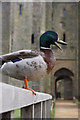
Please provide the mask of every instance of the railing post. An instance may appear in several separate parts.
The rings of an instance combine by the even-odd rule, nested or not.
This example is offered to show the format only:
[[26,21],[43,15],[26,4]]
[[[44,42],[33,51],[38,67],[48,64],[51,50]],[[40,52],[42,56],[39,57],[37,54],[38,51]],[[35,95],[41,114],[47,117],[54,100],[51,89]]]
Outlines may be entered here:
[[50,118],[51,116],[51,102],[52,104],[51,100],[47,100],[46,103],[46,118]]
[[42,118],[46,118],[46,113],[47,115],[46,110],[46,101],[44,101],[43,104],[42,114]]
[[2,113],[2,119],[12,118],[11,117],[11,112],[4,112],[6,113]]
[[41,119],[43,115],[43,102],[41,102]]
[[32,106],[32,118],[34,118],[34,103]]
[[7,119],[14,118],[14,111],[11,111],[7,112],[0,114],[0,120],[1,120],[4,119],[2,120]]
[[33,105],[32,105],[25,107],[21,108],[21,118],[30,118],[34,117],[33,112],[34,114],[33,109]]
[[51,116],[51,102],[52,104],[51,100],[46,100],[48,101],[44,101],[43,104],[43,114],[42,118],[50,118]]
[[2,120],[2,114],[0,114],[0,120]]
[[41,103],[40,102],[36,104],[34,106],[34,118],[41,118]]
[[11,111],[11,118],[14,118],[14,111]]

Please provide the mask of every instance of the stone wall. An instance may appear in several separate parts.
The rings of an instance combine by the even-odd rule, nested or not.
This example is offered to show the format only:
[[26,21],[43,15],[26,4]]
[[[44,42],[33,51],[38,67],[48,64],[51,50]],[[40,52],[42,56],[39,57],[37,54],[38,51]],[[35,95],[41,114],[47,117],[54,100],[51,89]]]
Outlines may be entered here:
[[[80,27],[80,1],[78,4],[78,94],[79,98],[78,96],[80,102],[80,61],[79,63],[80,59],[80,33],[79,35]],[[79,104],[79,108],[80,110],[80,106]],[[79,116],[80,118],[80,113]]]
[[57,59],[57,61],[55,67],[53,71],[53,74],[58,70],[63,67],[68,69],[72,71],[74,75],[73,82],[73,96],[76,96],[77,98],[78,92],[78,88],[77,83],[78,85],[78,81],[77,72],[78,74],[77,67],[77,63],[78,47],[78,28],[77,24],[78,16],[77,7],[78,9],[77,3],[54,3],[53,6],[53,27],[54,25],[53,29],[57,32],[58,32],[59,38],[62,39],[64,38],[63,36],[65,32],[65,40],[68,44],[67,46],[62,46],[63,50],[63,52],[62,52],[58,49],[55,47],[54,48],[55,55]]
[[[3,2],[1,7],[2,9],[2,14],[1,12],[2,16],[2,30],[1,28],[2,32],[2,41],[1,39],[2,45],[1,43],[2,47],[2,54],[6,54],[10,51],[9,50],[10,45],[9,47],[10,33],[10,3],[6,2],[4,4]],[[2,75],[2,81],[6,83],[8,83],[9,79],[9,77]]]

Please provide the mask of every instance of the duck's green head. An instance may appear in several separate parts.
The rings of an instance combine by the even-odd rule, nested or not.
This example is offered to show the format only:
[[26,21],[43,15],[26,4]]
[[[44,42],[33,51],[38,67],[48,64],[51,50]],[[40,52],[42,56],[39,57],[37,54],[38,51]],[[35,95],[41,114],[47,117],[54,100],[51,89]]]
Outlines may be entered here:
[[43,47],[50,48],[50,45],[55,45],[60,49],[62,50],[61,45],[60,47],[58,43],[65,45],[67,45],[67,43],[63,41],[58,39],[58,34],[56,32],[52,31],[48,31],[44,33],[43,33],[40,38],[40,47]]

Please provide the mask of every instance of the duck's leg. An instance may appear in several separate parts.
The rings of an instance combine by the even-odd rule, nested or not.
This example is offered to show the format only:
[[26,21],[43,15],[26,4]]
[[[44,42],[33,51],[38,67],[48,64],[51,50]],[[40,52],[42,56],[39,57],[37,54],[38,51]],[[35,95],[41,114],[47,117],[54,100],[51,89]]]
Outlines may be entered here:
[[25,89],[32,91],[35,96],[36,94],[34,90],[29,88],[28,85],[27,79],[25,77],[24,79],[25,85]]

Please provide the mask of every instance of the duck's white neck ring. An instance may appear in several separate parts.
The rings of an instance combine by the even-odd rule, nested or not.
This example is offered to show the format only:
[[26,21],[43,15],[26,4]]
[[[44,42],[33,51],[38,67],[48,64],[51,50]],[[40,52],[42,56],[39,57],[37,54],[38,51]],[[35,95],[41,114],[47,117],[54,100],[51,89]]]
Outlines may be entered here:
[[41,47],[39,48],[43,49],[47,49],[51,50],[51,48]]

